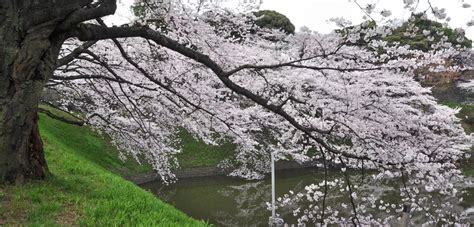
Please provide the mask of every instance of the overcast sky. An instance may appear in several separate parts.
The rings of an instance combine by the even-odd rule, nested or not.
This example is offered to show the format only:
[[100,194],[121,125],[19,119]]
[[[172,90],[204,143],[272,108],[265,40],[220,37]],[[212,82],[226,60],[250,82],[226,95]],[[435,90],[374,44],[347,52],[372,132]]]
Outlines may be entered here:
[[[362,22],[364,14],[352,0],[263,0],[263,4],[260,9],[269,9],[277,11],[287,16],[298,29],[303,26],[309,27],[311,29],[323,33],[328,33],[336,28],[335,24],[327,21],[331,18],[341,17],[351,21],[355,24]],[[451,17],[450,26],[457,28],[462,28],[466,30],[466,35],[472,40],[474,40],[474,27],[467,27],[466,23],[474,18],[474,0],[431,0],[432,5],[442,8],[446,8],[447,16]],[[369,3],[377,3],[376,11],[378,12],[384,9],[389,9],[392,13],[392,18],[405,19],[410,16],[411,11],[403,8],[403,0],[358,0],[359,3],[364,6]],[[119,0],[119,7],[115,17],[109,20],[116,24],[125,23],[133,17],[129,9],[134,0]],[[421,0],[417,11],[425,11],[428,7],[427,0]],[[374,19],[378,20],[382,17],[377,13],[373,13]],[[471,4],[471,8],[462,8],[463,3]]]

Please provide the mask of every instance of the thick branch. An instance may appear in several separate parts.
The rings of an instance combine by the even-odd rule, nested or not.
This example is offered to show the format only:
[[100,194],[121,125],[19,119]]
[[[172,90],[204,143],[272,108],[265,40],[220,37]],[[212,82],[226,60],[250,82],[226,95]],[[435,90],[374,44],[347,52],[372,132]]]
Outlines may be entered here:
[[299,64],[296,64],[310,59],[311,58],[305,59],[304,59],[277,64],[265,65],[243,65],[236,68],[232,70],[227,73],[229,76],[234,74],[240,71],[247,69],[261,70],[264,69],[273,69],[287,67],[299,68],[315,70],[329,70],[343,72],[365,71],[369,71],[378,70],[382,69],[380,67],[366,68],[348,68],[326,67],[322,67]]
[[[371,162],[387,165],[408,164],[406,163],[399,163],[383,162],[374,160],[367,156],[357,155],[339,151],[331,146],[322,139],[314,135],[313,133],[327,134],[328,132],[320,130],[316,128],[309,128],[300,124],[280,107],[269,103],[266,99],[233,82],[230,78],[232,71],[228,72],[224,71],[219,65],[208,56],[192,49],[145,26],[119,27],[105,27],[92,24],[84,24],[73,30],[70,35],[78,37],[82,41],[132,37],[139,37],[151,40],[160,45],[198,62],[204,65],[214,72],[223,83],[227,87],[236,93],[241,95],[251,100],[270,111],[284,118],[289,123],[330,152],[337,155],[341,155],[345,157],[360,160],[373,161]],[[445,160],[438,160],[439,163]],[[234,71],[234,73],[241,70]]]
[[181,94],[176,91],[169,86],[166,85],[151,75],[144,69],[137,64],[125,51],[122,46],[118,41],[117,39],[112,39],[112,40],[119,50],[125,60],[132,65],[138,70],[148,79],[163,89],[173,94],[179,98],[184,102],[190,105],[196,109],[196,110],[200,110],[206,113],[222,122],[224,124],[231,130],[231,125],[223,119],[222,119],[216,115],[218,114],[213,113],[210,111],[192,102]]
[[83,41],[87,41],[118,38],[139,37],[149,39],[162,46],[179,53],[200,63],[201,63],[211,69],[217,75],[224,75],[226,74],[221,67],[207,56],[183,45],[176,41],[167,37],[156,31],[144,26],[120,27],[105,27],[92,24],[83,24],[71,32],[71,36],[77,37]]
[[63,31],[68,29],[79,23],[94,19],[103,17],[109,15],[113,15],[117,9],[116,0],[103,0],[98,2],[99,4],[92,5],[93,8],[88,7],[79,9],[70,14],[59,26],[59,30]]
[[90,47],[94,45],[97,41],[88,41],[90,42],[86,42],[82,45],[73,50],[72,52],[58,60],[56,68],[66,65],[72,61],[76,58],[82,53]]

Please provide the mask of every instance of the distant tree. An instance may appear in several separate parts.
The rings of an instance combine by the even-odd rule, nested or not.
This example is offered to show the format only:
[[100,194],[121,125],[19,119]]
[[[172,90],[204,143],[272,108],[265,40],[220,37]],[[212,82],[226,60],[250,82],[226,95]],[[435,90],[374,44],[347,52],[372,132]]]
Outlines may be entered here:
[[[445,24],[428,19],[426,15],[427,14],[420,13],[414,14],[405,22],[400,26],[395,28],[385,25],[379,25],[375,21],[370,20],[355,26],[348,26],[335,31],[346,37],[353,36],[351,37],[357,36],[358,38],[354,45],[363,46],[367,46],[370,42],[370,40],[381,40],[385,41],[390,45],[407,45],[412,49],[421,50],[425,52],[432,50],[446,47],[448,45],[459,49],[472,47],[472,41],[465,36],[464,30],[460,29],[454,29],[449,27]],[[377,27],[379,26],[381,29],[394,30],[385,36],[379,35],[373,36],[368,40],[364,38],[367,34],[366,31]],[[440,44],[446,45],[443,47],[439,47]]]
[[254,13],[254,15],[258,17],[258,18],[255,23],[259,26],[272,29],[276,29],[281,30],[288,34],[293,34],[295,31],[295,27],[288,18],[284,15],[275,11],[271,10],[262,10]]
[[422,13],[413,14],[402,26],[398,28],[391,34],[384,38],[384,40],[390,43],[399,43],[402,45],[409,45],[411,48],[426,51],[432,50],[433,46],[441,42],[441,41],[446,44],[450,44],[454,47],[461,48],[472,48],[472,41],[466,37],[464,31],[461,29],[453,29],[444,24],[427,18],[426,14]]

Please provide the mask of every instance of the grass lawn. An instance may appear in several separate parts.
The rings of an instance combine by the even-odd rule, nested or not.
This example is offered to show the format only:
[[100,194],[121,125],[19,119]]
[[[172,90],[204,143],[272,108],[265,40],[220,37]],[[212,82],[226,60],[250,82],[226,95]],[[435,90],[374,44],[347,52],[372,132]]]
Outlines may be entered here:
[[150,170],[148,166],[141,166],[131,161],[123,163],[117,158],[117,151],[107,142],[86,127],[78,127],[54,120],[41,113],[40,118],[41,134],[44,140],[46,156],[52,175],[46,181],[34,182],[21,186],[0,186],[0,225],[58,226],[69,225],[104,226],[204,226],[207,224],[192,219],[173,207],[160,201],[152,194],[143,190],[119,176],[124,174],[141,172]]
[[[104,138],[96,137],[89,137],[90,143],[84,146],[90,146],[92,142],[94,147],[84,147],[82,139],[75,138],[72,134],[88,132],[90,129],[83,127],[78,127],[73,125],[61,124],[51,124],[52,121],[41,124],[42,129],[47,129],[48,132],[53,134],[62,141],[68,138],[68,143],[80,148],[80,155],[99,164],[109,170],[122,175],[130,175],[136,173],[153,171],[149,165],[143,166],[139,166],[133,161],[128,161],[124,164],[118,160],[118,153],[116,149],[108,143],[101,143]],[[182,149],[181,153],[177,155],[181,168],[206,167],[215,167],[223,160],[232,156],[235,150],[235,146],[231,143],[226,143],[219,146],[211,146],[206,144],[202,141],[196,139],[184,129],[179,131],[177,135],[181,140],[179,145]],[[74,116],[48,105],[40,105],[40,108],[45,110],[54,115],[72,122],[81,120]],[[65,127],[68,130],[60,130]],[[96,152],[98,150],[104,152]],[[121,171],[122,167],[125,170]]]
[[194,139],[191,134],[184,130],[181,130],[178,134],[181,140],[180,145],[182,149],[181,153],[177,155],[179,161],[182,168],[202,167],[214,167],[218,165],[221,161],[232,156],[235,150],[235,146],[231,143],[225,143],[219,146],[211,146],[206,144],[202,141]]

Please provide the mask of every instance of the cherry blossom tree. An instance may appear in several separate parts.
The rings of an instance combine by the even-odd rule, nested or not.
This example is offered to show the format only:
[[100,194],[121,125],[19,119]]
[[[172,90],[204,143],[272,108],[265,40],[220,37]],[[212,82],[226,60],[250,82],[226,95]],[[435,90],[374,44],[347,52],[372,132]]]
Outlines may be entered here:
[[[177,152],[175,132],[182,127],[210,145],[232,140],[237,147],[235,155],[221,165],[233,170],[230,175],[254,179],[260,178],[269,170],[269,152],[277,152],[280,159],[289,158],[299,161],[313,161],[324,167],[337,166],[344,174],[348,168],[379,170],[378,177],[402,178],[408,188],[422,185],[426,192],[456,195],[455,183],[463,178],[456,165],[472,144],[472,137],[464,133],[452,109],[438,105],[428,89],[422,87],[411,78],[415,69],[430,66],[432,71],[457,70],[460,66],[442,67],[447,59],[458,57],[463,50],[440,42],[428,52],[412,49],[407,46],[393,45],[374,37],[389,35],[393,28],[386,26],[373,27],[366,24],[355,26],[343,33],[324,35],[308,30],[289,35],[281,31],[258,27],[254,14],[232,12],[224,9],[200,10],[171,2],[165,8],[155,2],[143,1],[142,17],[128,25],[109,27],[100,18],[114,13],[117,4],[114,0],[92,1],[83,0],[76,3],[43,3],[50,12],[36,10],[38,1],[6,1],[0,8],[9,19],[0,23],[3,34],[17,34],[2,40],[2,50],[5,54],[2,71],[0,128],[1,182],[15,182],[44,177],[47,170],[37,126],[37,108],[41,92],[45,86],[62,94],[62,107],[71,106],[85,115],[86,123],[111,137],[124,156],[143,157],[149,162],[166,183],[174,180],[173,169],[180,166],[175,157]],[[353,209],[350,219],[356,224],[369,223],[371,216],[363,216],[355,204],[357,193],[346,174],[345,181]],[[28,22],[18,19],[34,12],[40,12],[34,20]],[[331,183],[325,179],[322,183],[324,190],[317,193],[325,196]],[[325,221],[325,206],[323,201],[320,217],[314,219]],[[363,47],[355,45],[361,38],[368,43]],[[413,196],[422,196],[418,190]]]
[[[153,6],[144,18],[153,18],[151,28],[160,29],[176,42],[170,40],[161,45],[142,39],[133,38],[81,43],[74,41],[67,44],[62,54],[67,60],[73,54],[76,59],[64,63],[57,71],[48,85],[64,94],[64,107],[71,102],[82,112],[87,113],[88,124],[111,136],[116,144],[124,153],[136,158],[144,155],[165,182],[173,179],[172,169],[179,165],[175,157],[180,149],[175,147],[175,132],[182,127],[209,144],[216,144],[229,140],[237,145],[236,155],[221,165],[233,169],[231,175],[253,179],[262,177],[269,170],[269,152],[278,152],[280,158],[291,158],[298,161],[316,161],[326,168],[330,165],[339,166],[344,173],[348,168],[381,170],[379,177],[403,178],[404,182],[413,186],[424,186],[424,192],[438,192],[455,194],[454,182],[462,178],[455,162],[465,157],[473,139],[465,134],[454,116],[456,110],[438,105],[428,90],[413,80],[413,70],[430,65],[433,71],[457,69],[432,66],[445,64],[445,60],[459,55],[462,50],[440,42],[428,53],[405,46],[391,45],[374,37],[389,35],[393,28],[358,25],[342,34],[323,35],[307,30],[291,35],[258,27],[253,16],[248,14],[236,14],[222,9],[197,13],[180,5],[159,12]],[[351,202],[358,195],[346,177]],[[354,223],[365,221],[354,206]],[[365,48],[354,44],[363,39],[368,43]]]

